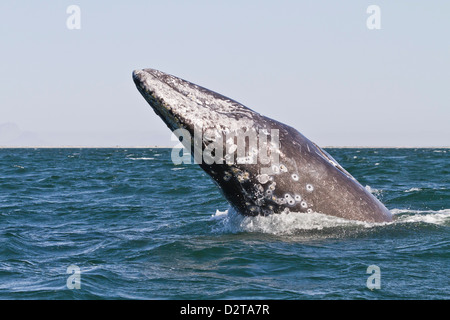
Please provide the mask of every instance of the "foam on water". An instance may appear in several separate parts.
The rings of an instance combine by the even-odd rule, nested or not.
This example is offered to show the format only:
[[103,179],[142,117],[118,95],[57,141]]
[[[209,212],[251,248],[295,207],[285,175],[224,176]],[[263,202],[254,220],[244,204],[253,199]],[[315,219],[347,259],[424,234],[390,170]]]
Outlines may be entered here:
[[225,211],[221,211],[217,210],[215,215],[211,216],[211,220],[220,221],[219,228],[214,231],[237,233],[238,232],[251,232],[264,233],[278,235],[285,235],[294,234],[300,231],[309,230],[322,230],[345,226],[360,226],[369,227],[377,225],[359,221],[353,221],[314,212],[310,213],[295,212],[275,214],[264,216],[258,216],[252,217],[248,216],[244,216],[238,213],[233,208]]
[[411,188],[407,190],[403,191],[406,193],[412,192],[421,191],[422,189],[416,187],[412,187],[414,188]]
[[376,196],[380,195],[382,191],[382,190],[377,189],[370,187],[372,186],[366,185],[365,188],[367,191]]
[[421,210],[399,209],[392,209],[391,212],[395,218],[395,223],[413,223],[422,222],[432,224],[442,225],[446,225],[450,224],[450,209],[434,210]]
[[336,229],[360,227],[365,228],[370,228],[395,224],[410,223],[416,223],[420,222],[441,225],[445,225],[450,223],[450,209],[445,209],[436,211],[430,210],[418,210],[392,209],[391,212],[394,217],[394,221],[387,223],[372,223],[360,221],[348,220],[315,212],[311,213],[292,212],[288,213],[274,214],[267,216],[257,216],[253,217],[240,215],[233,208],[223,211],[216,210],[215,214],[211,216],[210,220],[219,222],[218,226],[213,230],[216,232],[228,232],[232,233],[245,232],[252,232],[279,235],[287,235],[294,234],[300,231]]
[[132,160],[154,160],[155,158],[150,157],[146,157],[132,158],[131,157],[127,159]]

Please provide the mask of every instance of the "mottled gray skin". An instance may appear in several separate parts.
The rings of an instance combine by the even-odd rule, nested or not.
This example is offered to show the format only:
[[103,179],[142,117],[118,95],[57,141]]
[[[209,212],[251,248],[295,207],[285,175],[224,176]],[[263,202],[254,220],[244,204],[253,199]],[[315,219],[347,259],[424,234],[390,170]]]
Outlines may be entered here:
[[[258,133],[264,130],[279,129],[279,164],[274,166],[269,165],[269,172],[263,165],[257,164],[217,164],[208,165],[204,163],[200,164],[201,168],[213,178],[230,204],[241,214],[251,216],[285,212],[317,212],[346,219],[373,222],[387,222],[392,220],[392,216],[385,206],[369,192],[335,161],[331,156],[292,127],[261,115],[233,100],[214,92],[189,82],[153,69],[146,69],[133,71],[133,79],[139,91],[170,129],[185,128],[194,136],[194,125],[199,125],[224,134],[237,129],[254,130]],[[190,147],[194,153],[194,142],[190,142]],[[203,140],[202,148],[206,147]]]

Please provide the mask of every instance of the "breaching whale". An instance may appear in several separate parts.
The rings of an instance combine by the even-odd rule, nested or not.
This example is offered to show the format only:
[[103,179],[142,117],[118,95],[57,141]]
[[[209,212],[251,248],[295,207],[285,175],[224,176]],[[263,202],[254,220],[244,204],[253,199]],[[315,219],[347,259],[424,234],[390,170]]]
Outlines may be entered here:
[[[241,214],[253,216],[290,212],[321,213],[346,219],[370,222],[392,222],[392,214],[380,201],[367,190],[330,155],[295,129],[287,125],[264,116],[227,97],[182,79],[154,69],[134,70],[132,76],[137,88],[156,113],[172,131],[182,130],[185,134],[179,137],[187,148],[195,155],[210,155],[207,159],[203,157],[196,159],[201,168],[215,181],[230,204]],[[198,134],[201,138],[193,138]],[[257,141],[257,148],[253,142]]]

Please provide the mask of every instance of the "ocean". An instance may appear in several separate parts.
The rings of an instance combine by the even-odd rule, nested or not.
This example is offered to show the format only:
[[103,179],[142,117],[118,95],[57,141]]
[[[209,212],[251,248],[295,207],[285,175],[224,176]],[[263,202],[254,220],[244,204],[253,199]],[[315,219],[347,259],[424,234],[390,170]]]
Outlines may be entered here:
[[213,299],[260,299],[279,300],[296,299],[450,299],[450,149],[428,148],[326,148],[329,153],[393,213],[395,220],[390,223],[369,223],[349,221],[314,213],[309,214],[295,213],[274,215],[266,217],[244,217],[233,211],[212,181],[197,165],[174,165],[170,159],[171,149],[39,148],[35,149],[0,149],[0,299],[185,299],[192,300]]

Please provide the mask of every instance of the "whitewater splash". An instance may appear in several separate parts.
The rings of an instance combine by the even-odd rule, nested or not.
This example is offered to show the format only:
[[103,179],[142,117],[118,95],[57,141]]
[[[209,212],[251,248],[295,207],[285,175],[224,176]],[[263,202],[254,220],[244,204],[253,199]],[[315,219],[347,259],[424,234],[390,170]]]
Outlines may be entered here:
[[420,210],[392,209],[391,212],[395,218],[393,222],[376,223],[348,220],[319,213],[308,213],[294,212],[252,217],[239,214],[233,209],[229,209],[224,211],[217,210],[215,214],[211,216],[210,220],[219,223],[213,231],[234,233],[243,232],[249,232],[264,233],[276,235],[285,235],[296,234],[303,231],[320,231],[330,229],[345,229],[357,227],[360,228],[371,228],[389,225],[408,223],[426,223],[440,225],[450,225],[450,209],[436,210]]
[[399,209],[392,209],[391,212],[396,218],[395,223],[415,223],[420,222],[439,225],[450,225],[450,209],[434,210],[421,210]]
[[156,158],[148,157],[142,157],[134,158],[128,157],[127,159],[135,161],[136,160],[153,160]]

